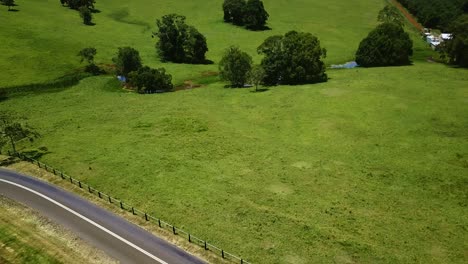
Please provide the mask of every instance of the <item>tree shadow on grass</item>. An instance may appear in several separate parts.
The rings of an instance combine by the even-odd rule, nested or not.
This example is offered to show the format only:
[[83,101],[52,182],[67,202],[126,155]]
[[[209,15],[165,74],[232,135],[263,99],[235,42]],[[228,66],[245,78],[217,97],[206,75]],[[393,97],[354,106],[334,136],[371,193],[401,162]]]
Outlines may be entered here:
[[17,9],[9,9],[8,12],[19,12],[19,10]]
[[270,90],[269,88],[258,88],[260,89],[249,91],[252,93],[261,93],[266,92]]

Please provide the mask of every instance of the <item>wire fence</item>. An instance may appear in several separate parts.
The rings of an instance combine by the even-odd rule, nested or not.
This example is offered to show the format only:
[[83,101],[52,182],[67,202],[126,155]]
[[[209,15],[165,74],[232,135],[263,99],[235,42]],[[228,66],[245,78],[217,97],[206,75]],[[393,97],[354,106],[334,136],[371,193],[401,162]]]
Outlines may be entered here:
[[171,231],[175,235],[186,238],[191,243],[213,252],[224,259],[243,264],[251,264],[249,262],[214,245],[213,245],[206,241],[193,235],[188,232],[173,225],[136,208],[94,188],[88,184],[74,178],[46,164],[17,152],[15,153],[8,152],[8,156],[15,156],[25,161],[35,164],[40,168],[42,168],[49,172],[51,172],[62,179],[67,181],[92,194],[97,196],[101,199],[108,201],[109,203],[119,207],[123,210],[131,213],[136,216],[140,216],[148,222],[158,225],[160,229],[165,229]]

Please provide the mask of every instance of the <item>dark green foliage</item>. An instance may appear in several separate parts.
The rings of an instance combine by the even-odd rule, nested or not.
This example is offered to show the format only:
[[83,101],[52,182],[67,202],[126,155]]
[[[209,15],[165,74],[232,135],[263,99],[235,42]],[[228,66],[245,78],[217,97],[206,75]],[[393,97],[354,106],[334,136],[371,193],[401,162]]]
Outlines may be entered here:
[[153,93],[161,91],[169,91],[173,89],[172,78],[171,74],[167,74],[164,68],[157,69],[153,69],[147,66],[145,66],[135,71],[134,71],[129,74],[130,81],[130,85],[136,88],[139,93]]
[[78,8],[80,9],[79,10],[80,16],[83,20],[83,23],[86,25],[92,25],[92,14],[91,10],[87,7],[86,6],[82,6]]
[[244,10],[246,5],[246,1],[244,0],[225,0],[223,4],[224,20],[226,22],[232,23],[236,25],[243,25],[244,23]]
[[88,62],[88,64],[85,68],[85,72],[86,72],[90,73],[94,75],[98,75],[102,72],[100,68],[94,63],[94,56],[95,56],[97,52],[95,48],[89,47],[90,48],[85,48],[81,50],[78,54],[81,58],[81,62],[86,61]]
[[40,135],[28,126],[18,121],[19,119],[14,114],[7,112],[0,112],[0,150],[7,144],[11,144],[12,151],[16,153],[16,144],[18,141],[26,139],[31,141]]
[[15,0],[2,0],[2,3],[7,6],[8,6],[8,10],[10,11],[12,6],[15,6]]
[[230,81],[233,87],[243,87],[247,80],[247,75],[251,68],[252,60],[251,56],[246,53],[242,51],[237,47],[232,46],[225,51],[224,55],[219,64],[220,75],[223,80]]
[[444,30],[448,28],[448,27],[454,19],[462,14],[467,6],[468,5],[466,0],[398,0],[403,5],[413,14],[417,17],[420,23],[429,28],[439,28]]
[[326,50],[320,47],[320,42],[317,37],[309,33],[290,31],[284,36],[278,35],[267,38],[262,45],[257,48],[259,54],[264,54],[265,56],[261,63],[265,71],[265,77],[263,81],[266,85],[289,84],[293,85],[297,84],[314,83],[327,81],[328,78],[325,72],[326,67],[322,60],[326,55]]
[[410,57],[413,53],[412,47],[413,43],[408,34],[404,31],[402,27],[392,23],[384,23],[379,25],[372,31],[369,34],[366,38],[362,40],[356,54],[356,61],[360,66],[367,67],[392,66],[405,65],[410,64]]
[[252,67],[248,74],[248,80],[251,84],[255,86],[255,90],[257,93],[258,89],[258,85],[260,85],[265,77],[266,74],[265,71],[261,65],[256,65]]
[[223,4],[224,20],[225,22],[232,23],[236,25],[241,26],[245,25],[246,29],[257,30],[266,29],[266,22],[269,16],[269,15],[265,9],[262,0],[225,0]]
[[97,51],[95,48],[89,47],[81,50],[78,54],[81,58],[81,62],[86,61],[89,63],[87,64],[93,64],[94,62],[94,57],[97,53]]
[[390,4],[388,4],[379,12],[378,17],[378,21],[383,23],[387,22],[394,23],[400,26],[404,26],[404,19],[405,19],[400,12],[396,7]]
[[244,23],[247,29],[257,30],[264,29],[269,16],[267,12],[264,8],[263,2],[260,0],[248,0],[244,10]]
[[67,5],[69,8],[79,10],[81,6],[82,7],[86,7],[90,9],[94,9],[95,0],[60,0],[61,4],[63,5]]
[[156,22],[158,29],[154,34],[160,38],[156,45],[159,55],[163,61],[170,61],[178,63],[190,63],[194,64],[199,63],[206,63],[205,54],[208,50],[206,39],[197,29],[192,26],[187,25],[185,22],[185,17],[175,14],[170,14],[162,17],[162,19]]
[[124,76],[128,76],[129,72],[136,71],[142,67],[141,59],[138,51],[130,47],[122,47],[118,49],[118,51],[117,56],[113,58],[113,61],[116,65],[117,69],[117,73]]
[[449,58],[449,63],[457,65],[464,67],[468,67],[468,15],[464,15],[459,17],[451,26],[450,29],[453,35],[453,38],[445,43],[445,47],[444,50]]

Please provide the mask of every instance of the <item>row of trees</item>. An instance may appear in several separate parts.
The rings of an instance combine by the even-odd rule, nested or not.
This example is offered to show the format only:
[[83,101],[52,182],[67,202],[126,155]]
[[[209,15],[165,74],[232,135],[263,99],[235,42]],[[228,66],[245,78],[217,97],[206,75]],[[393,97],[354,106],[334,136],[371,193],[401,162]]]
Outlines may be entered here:
[[447,30],[452,22],[463,13],[468,13],[468,0],[398,0],[403,5],[413,14],[417,17],[420,23],[429,28],[438,28],[443,30]]
[[92,18],[92,14],[95,9],[95,5],[96,1],[94,0],[60,0],[60,2],[63,6],[67,6],[72,9],[79,11],[80,16],[82,19],[84,24],[87,25],[93,25]]
[[224,20],[225,22],[240,26],[244,26],[248,29],[253,30],[261,30],[266,29],[266,23],[269,17],[268,13],[265,9],[262,0],[225,0],[223,4]]

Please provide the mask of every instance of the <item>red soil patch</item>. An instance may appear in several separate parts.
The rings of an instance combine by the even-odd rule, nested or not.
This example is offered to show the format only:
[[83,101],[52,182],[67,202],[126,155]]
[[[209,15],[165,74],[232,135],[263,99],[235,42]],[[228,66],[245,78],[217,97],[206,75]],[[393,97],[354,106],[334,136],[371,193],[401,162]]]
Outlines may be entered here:
[[201,76],[206,77],[212,76],[216,76],[220,73],[213,71],[204,71],[206,72],[202,72],[201,75]]
[[174,90],[175,91],[186,90],[196,88],[202,87],[203,86],[199,84],[195,84],[193,81],[189,80],[186,80],[188,81],[183,81],[185,82],[181,85],[175,87]]
[[418,30],[423,31],[424,27],[420,24],[417,21],[414,16],[407,11],[397,0],[391,0],[392,3],[400,10],[410,23],[418,29]]

